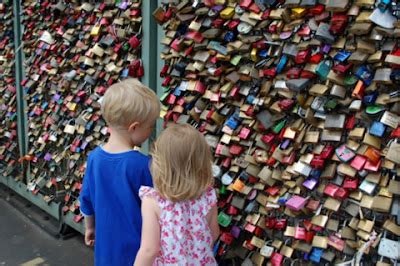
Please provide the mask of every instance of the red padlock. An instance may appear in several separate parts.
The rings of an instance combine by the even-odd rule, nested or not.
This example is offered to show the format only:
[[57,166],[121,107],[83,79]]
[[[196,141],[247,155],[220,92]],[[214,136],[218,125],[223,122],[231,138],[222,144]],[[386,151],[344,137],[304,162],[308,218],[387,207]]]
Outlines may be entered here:
[[136,77],[139,78],[143,77],[144,75],[144,67],[141,59],[140,62],[139,66],[136,70]]
[[298,79],[300,77],[302,70],[301,68],[294,67],[290,69],[289,69],[286,75],[287,78],[290,79]]
[[283,261],[283,257],[284,258],[282,254],[275,252],[273,252],[271,256],[270,261],[272,265],[273,266],[281,266]]
[[324,194],[329,196],[331,197],[335,197],[336,193],[339,189],[339,187],[337,185],[330,183],[326,185],[324,189]]
[[277,223],[277,219],[274,217],[267,217],[265,221],[265,224],[268,229],[275,229],[276,223]]
[[299,52],[298,53],[295,58],[295,63],[298,64],[302,64],[306,63],[309,59],[311,54],[311,50],[309,49],[304,50]]
[[334,152],[334,147],[330,145],[328,145],[324,147],[320,155],[321,158],[323,159],[327,159],[331,158]]
[[275,139],[275,135],[271,133],[268,133],[268,134],[261,137],[261,139],[264,143],[269,144],[271,144],[274,139]]
[[347,25],[348,20],[348,16],[345,14],[338,13],[334,13],[331,18],[330,28],[329,29],[333,34],[338,35],[342,34],[344,31]]
[[343,183],[342,187],[346,189],[353,190],[357,189],[358,187],[358,180],[359,179],[355,178],[346,177]]
[[325,164],[325,159],[318,155],[314,155],[313,159],[311,160],[310,165],[314,168],[319,169],[323,169]]
[[320,63],[323,58],[323,55],[321,53],[317,53],[317,54],[312,55],[309,60],[309,63],[316,64]]
[[128,41],[128,42],[133,49],[136,49],[139,45],[140,47],[141,42],[136,36],[132,36]]
[[336,191],[336,192],[334,196],[335,198],[343,200],[345,199],[349,196],[349,192],[345,189],[341,187]]
[[232,234],[231,234],[227,232],[223,232],[220,237],[220,240],[226,244],[229,245],[233,242],[234,238],[233,238]]
[[284,230],[287,226],[287,219],[283,218],[279,219],[277,219],[275,224],[274,229],[279,230]]

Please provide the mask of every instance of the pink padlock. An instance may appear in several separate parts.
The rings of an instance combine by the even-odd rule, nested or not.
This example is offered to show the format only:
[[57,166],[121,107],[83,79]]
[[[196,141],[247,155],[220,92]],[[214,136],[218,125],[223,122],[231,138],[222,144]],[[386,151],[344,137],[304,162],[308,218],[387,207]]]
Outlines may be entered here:
[[302,209],[306,204],[308,199],[300,196],[295,195],[289,199],[286,203],[286,206],[290,209],[296,211],[298,211]]

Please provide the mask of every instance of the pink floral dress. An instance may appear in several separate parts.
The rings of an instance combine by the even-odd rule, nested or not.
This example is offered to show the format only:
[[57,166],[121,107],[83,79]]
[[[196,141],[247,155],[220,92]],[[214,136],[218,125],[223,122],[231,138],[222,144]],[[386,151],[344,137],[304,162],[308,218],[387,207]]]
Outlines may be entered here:
[[184,266],[188,265],[192,266],[205,265],[217,265],[216,261],[213,255],[212,246],[212,235],[206,217],[211,208],[216,205],[217,201],[216,195],[214,189],[210,188],[201,195],[199,199],[174,203],[161,197],[157,191],[153,188],[142,186],[139,191],[139,195],[142,199],[147,196],[154,198],[158,203],[160,210],[160,253],[153,265],[175,265]]

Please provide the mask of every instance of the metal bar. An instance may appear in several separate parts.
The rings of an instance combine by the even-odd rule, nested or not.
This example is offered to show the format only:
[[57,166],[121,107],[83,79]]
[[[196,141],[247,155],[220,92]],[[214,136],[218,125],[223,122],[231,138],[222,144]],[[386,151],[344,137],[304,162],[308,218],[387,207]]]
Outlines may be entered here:
[[[14,25],[13,24],[14,34],[14,38],[15,58],[15,78],[16,84],[17,106],[17,120],[18,140],[19,146],[20,156],[26,155],[28,152],[27,121],[26,112],[25,113],[26,105],[23,87],[21,86],[21,82],[24,76],[23,63],[22,33],[21,24],[21,1],[13,1]],[[26,177],[26,172],[23,173],[24,182]]]
[[83,221],[79,223],[76,223],[74,220],[74,214],[70,212],[69,212],[62,218],[64,219],[64,223],[69,226],[83,235],[84,235],[85,232],[84,223]]
[[[159,98],[163,95],[162,80],[159,74],[164,64],[163,60],[161,60],[160,56],[163,49],[163,45],[159,42],[164,38],[164,32],[161,26],[155,23],[156,25],[156,30],[158,39],[156,44],[157,46],[157,58],[156,83],[156,91]],[[157,136],[161,133],[162,129],[163,119],[159,119],[157,122],[156,133]],[[158,6],[162,6],[162,0],[158,0]]]
[[[157,39],[157,26],[152,16],[153,10],[157,8],[157,1],[149,0],[151,1],[142,1],[142,25],[143,31],[141,56],[144,68],[144,75],[141,81],[147,86],[156,92],[157,84],[157,54],[156,52],[158,40]],[[148,153],[150,148],[150,143],[154,141],[156,137],[157,131],[156,129],[150,137],[142,146],[142,152]]]

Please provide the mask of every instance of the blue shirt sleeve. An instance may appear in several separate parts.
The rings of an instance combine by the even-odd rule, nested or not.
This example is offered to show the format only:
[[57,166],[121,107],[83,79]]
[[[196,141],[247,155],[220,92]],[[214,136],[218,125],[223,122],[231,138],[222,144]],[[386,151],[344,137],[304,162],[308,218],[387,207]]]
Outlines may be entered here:
[[153,187],[153,183],[152,178],[150,171],[151,158],[150,157],[147,163],[147,167],[144,168],[144,169],[142,184],[140,185],[145,186]]
[[92,172],[91,166],[92,166],[91,160],[91,156],[88,157],[87,165],[84,178],[83,181],[83,186],[82,190],[80,194],[80,207],[81,213],[87,216],[90,216],[94,214],[94,208],[92,203],[91,194],[91,186],[95,185],[92,183],[93,177],[91,174]]

